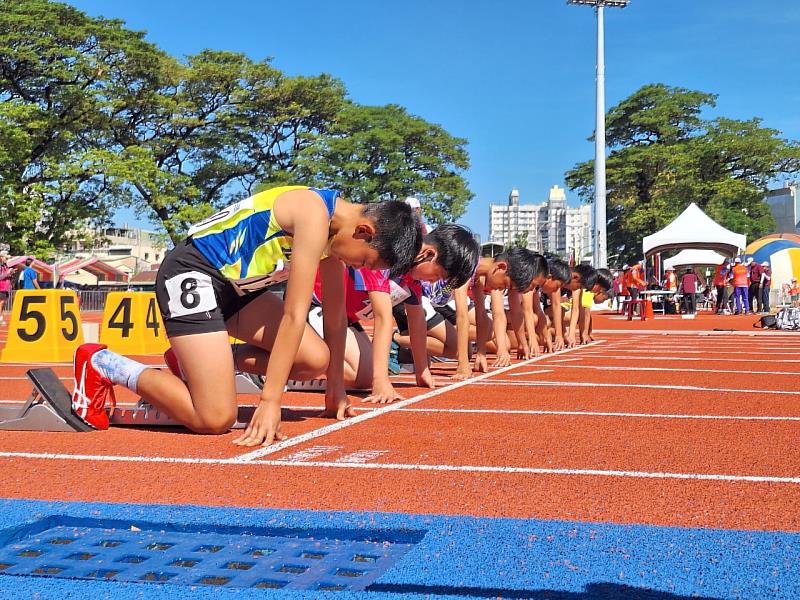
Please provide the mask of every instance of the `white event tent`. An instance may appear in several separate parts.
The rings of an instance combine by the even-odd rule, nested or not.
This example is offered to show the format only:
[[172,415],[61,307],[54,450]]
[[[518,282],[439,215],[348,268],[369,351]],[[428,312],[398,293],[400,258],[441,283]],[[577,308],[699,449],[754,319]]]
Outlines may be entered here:
[[722,254],[712,250],[686,249],[681,251],[676,255],[668,259],[664,260],[664,268],[677,268],[683,266],[707,266],[711,265],[716,266],[722,264],[725,258]]
[[694,249],[713,250],[727,256],[732,256],[744,250],[746,246],[746,235],[734,233],[719,225],[708,216],[693,202],[673,221],[660,231],[644,238],[643,243],[643,250],[646,257],[668,250],[677,249]]

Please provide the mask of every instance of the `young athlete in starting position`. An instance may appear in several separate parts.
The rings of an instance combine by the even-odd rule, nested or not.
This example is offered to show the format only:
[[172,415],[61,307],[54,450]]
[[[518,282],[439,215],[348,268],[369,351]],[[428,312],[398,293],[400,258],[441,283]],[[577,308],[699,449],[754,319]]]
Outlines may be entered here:
[[[387,272],[348,268],[346,291],[349,327],[345,355],[345,384],[353,388],[371,389],[367,402],[386,403],[402,398],[395,390],[388,376],[389,355],[392,338],[392,319],[394,315],[402,332],[412,331],[410,342],[414,359],[417,384],[424,387],[433,387],[434,383],[429,368],[426,351],[436,355],[448,353],[443,347],[449,335],[442,317],[427,320],[422,306],[423,294],[421,282],[442,282],[444,286],[451,288],[459,287],[471,278],[479,253],[478,243],[467,229],[459,225],[444,224],[424,236],[422,246],[412,269],[401,277],[391,278]],[[316,331],[320,331],[325,312],[319,306],[312,309],[309,319]],[[360,325],[359,320],[374,320],[372,344]],[[321,294],[316,294],[315,304],[321,304]]]
[[[172,250],[161,264],[156,281],[156,295],[172,347],[170,371],[153,369],[94,344],[82,344],[75,353],[75,387],[72,401],[75,412],[96,429],[108,428],[106,400],[113,397],[113,385],[124,385],[167,414],[198,433],[225,433],[237,419],[237,405],[234,379],[235,370],[267,374],[260,401],[246,430],[233,443],[248,447],[285,438],[280,430],[282,393],[288,377],[306,379],[327,372],[326,410],[333,416],[349,407],[343,383],[344,321],[343,263],[352,267],[387,268],[396,273],[408,272],[419,252],[422,240],[420,223],[406,204],[394,201],[367,205],[352,204],[341,199],[336,191],[297,186],[269,189],[232,205],[190,228],[187,240]],[[326,344],[306,323],[316,273],[319,266],[330,317],[325,324]],[[267,291],[268,286],[288,279],[284,300]],[[247,343],[233,355],[228,336],[233,336]]]

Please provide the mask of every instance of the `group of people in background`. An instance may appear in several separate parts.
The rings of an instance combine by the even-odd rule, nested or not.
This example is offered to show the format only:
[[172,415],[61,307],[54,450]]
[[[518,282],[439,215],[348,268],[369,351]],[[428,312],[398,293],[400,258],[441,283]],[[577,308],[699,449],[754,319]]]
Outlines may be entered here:
[[[680,275],[673,266],[666,269],[662,281],[655,274],[647,281],[644,262],[623,265],[622,272],[615,272],[613,287],[615,305],[619,307],[624,298],[637,299],[642,291],[649,289],[664,290],[675,294],[664,301],[668,309],[677,309],[677,305],[673,303],[673,298],[680,298],[683,312],[691,314],[696,312],[698,299],[706,300],[714,309],[717,314],[743,314],[766,313],[770,312],[770,292],[772,280],[772,273],[769,262],[756,263],[751,256],[745,260],[737,256],[733,260],[726,258],[723,263],[717,266],[710,286],[704,276],[691,266],[685,268]],[[794,305],[800,305],[800,287],[795,278],[790,283],[784,286]]]
[[732,262],[728,257],[716,268],[713,281],[716,292],[715,310],[717,314],[749,314],[759,312],[770,312],[770,293],[772,277],[772,272],[769,262],[765,261],[760,264],[754,261],[752,257],[743,262],[741,257],[737,256]]

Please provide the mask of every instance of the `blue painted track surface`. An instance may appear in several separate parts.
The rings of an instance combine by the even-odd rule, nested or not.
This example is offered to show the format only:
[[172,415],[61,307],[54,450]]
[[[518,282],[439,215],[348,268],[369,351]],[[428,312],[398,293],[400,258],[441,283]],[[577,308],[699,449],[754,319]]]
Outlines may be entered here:
[[463,598],[520,598],[566,600],[670,600],[688,598],[800,599],[800,533],[709,530],[549,521],[368,513],[322,512],[181,506],[67,503],[15,500],[0,500],[0,527],[5,531],[55,514],[81,518],[122,520],[135,527],[140,522],[235,527],[368,530],[415,530],[425,534],[412,550],[373,583],[368,592],[290,592],[277,590],[189,587],[150,583],[123,583],[0,575],[0,598],[80,599],[109,598],[125,600],[129,598],[170,599],[186,595],[196,598],[361,598],[390,599],[430,597]]

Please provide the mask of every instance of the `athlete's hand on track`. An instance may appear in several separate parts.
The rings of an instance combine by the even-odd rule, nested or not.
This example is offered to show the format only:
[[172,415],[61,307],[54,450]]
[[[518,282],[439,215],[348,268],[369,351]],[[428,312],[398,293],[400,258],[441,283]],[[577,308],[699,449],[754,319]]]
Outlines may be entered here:
[[563,350],[565,347],[565,343],[563,338],[561,337],[556,337],[556,339],[553,345],[553,352],[557,352]]
[[539,355],[539,350],[538,345],[534,345],[533,347],[517,348],[517,359],[528,360],[534,357]]
[[576,339],[574,334],[568,334],[565,339],[565,346],[568,348],[572,348],[576,346]]
[[488,365],[486,355],[481,353],[476,353],[474,360],[474,371],[478,373],[488,373]]
[[433,390],[436,386],[435,381],[428,367],[425,367],[421,372],[416,374],[416,382],[419,387],[426,387]]
[[280,399],[275,401],[262,399],[258,405],[244,433],[233,441],[234,445],[249,447],[260,445],[268,446],[275,441],[283,441],[287,437],[280,431],[281,421],[281,412]]
[[505,367],[511,365],[511,358],[510,353],[506,350],[502,351],[499,351],[493,363],[493,367]]
[[365,402],[383,404],[391,403],[395,401],[404,399],[404,397],[397,392],[389,381],[379,381],[373,385],[372,393],[363,400]]
[[351,402],[344,389],[336,390],[327,389],[325,396],[325,410],[318,416],[326,418],[335,418],[340,421],[350,417],[354,417],[355,413],[352,408]]
[[467,364],[465,367],[459,366],[455,374],[451,376],[451,379],[455,381],[463,381],[472,378],[473,374],[471,365]]

